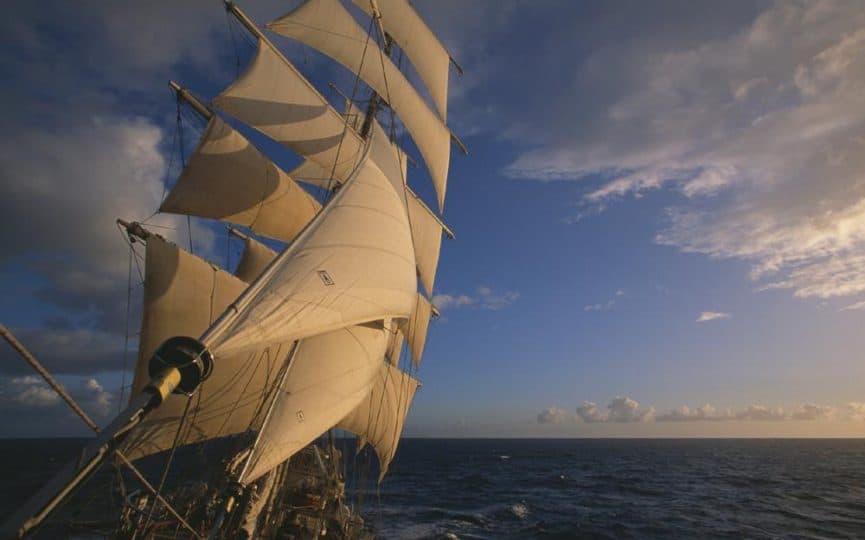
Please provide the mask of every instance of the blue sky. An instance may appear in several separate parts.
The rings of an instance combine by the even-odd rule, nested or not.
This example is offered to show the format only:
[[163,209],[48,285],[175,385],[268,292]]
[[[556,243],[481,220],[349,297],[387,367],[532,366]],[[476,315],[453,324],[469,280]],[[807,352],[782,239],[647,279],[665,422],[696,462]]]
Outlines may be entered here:
[[[854,3],[692,2],[415,2],[416,6],[467,72],[462,78],[451,73],[449,122],[470,148],[470,156],[453,155],[445,216],[458,238],[444,242],[435,298],[444,315],[432,327],[420,378],[424,381],[407,424],[407,434],[441,436],[865,436],[861,322],[865,295],[865,15]],[[0,131],[0,244],[0,320],[20,334],[94,414],[104,419],[120,401],[128,262],[126,247],[112,221],[117,217],[143,219],[156,209],[166,181],[173,182],[178,164],[173,98],[164,83],[175,78],[206,98],[225,88],[251,51],[234,27],[237,55],[218,1],[124,5],[43,3],[26,7],[2,23],[5,120]],[[0,373],[0,436],[84,433],[61,407],[5,348]],[[298,44],[276,42],[321,89],[330,81],[350,89],[350,76]],[[225,241],[219,229],[202,222],[193,225],[198,250],[219,263],[225,260]],[[256,2],[247,9],[261,25],[288,9],[282,2]],[[185,221],[165,217],[166,233],[185,243]],[[183,139],[187,156],[195,144],[195,120],[187,114]],[[412,169],[409,181],[431,201],[423,169]],[[295,158],[281,151],[278,161],[288,169]]]

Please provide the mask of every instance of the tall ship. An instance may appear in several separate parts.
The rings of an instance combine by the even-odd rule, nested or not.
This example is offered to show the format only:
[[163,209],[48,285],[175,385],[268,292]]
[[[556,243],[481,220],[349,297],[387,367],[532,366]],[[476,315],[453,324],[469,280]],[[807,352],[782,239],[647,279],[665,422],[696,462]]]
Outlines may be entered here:
[[[265,28],[321,52],[354,73],[354,86],[334,106],[235,3],[226,0],[224,8],[256,48],[250,63],[228,87],[208,102],[172,80],[178,106],[206,123],[200,141],[157,211],[222,222],[245,248],[236,268],[223,268],[163,238],[145,222],[117,219],[132,251],[143,256],[143,296],[138,354],[127,407],[103,428],[97,427],[5,327],[2,333],[97,433],[93,440],[4,523],[1,537],[152,538],[369,538],[376,531],[364,518],[359,498],[384,477],[396,453],[406,416],[420,384],[417,375],[431,318],[438,314],[431,302],[442,237],[454,237],[442,218],[452,144],[465,153],[465,148],[447,126],[448,73],[459,66],[407,0],[306,0]],[[428,204],[407,183],[409,164],[427,169],[435,200]],[[263,150],[274,141],[301,158],[297,167],[286,173]],[[68,517],[77,499],[96,483],[108,503],[79,503],[76,518]],[[368,471],[358,463],[364,454],[372,461]],[[347,445],[345,432],[355,435]]]

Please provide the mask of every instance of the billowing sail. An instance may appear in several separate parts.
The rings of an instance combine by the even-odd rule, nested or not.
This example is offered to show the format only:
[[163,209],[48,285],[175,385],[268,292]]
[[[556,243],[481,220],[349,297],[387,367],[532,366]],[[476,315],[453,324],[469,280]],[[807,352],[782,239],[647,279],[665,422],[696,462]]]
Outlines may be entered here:
[[416,290],[415,260],[408,220],[403,198],[372,161],[365,158],[356,173],[314,220],[251,287],[231,321],[204,337],[205,343],[215,355],[255,350],[268,345],[287,342],[357,324],[390,318],[409,318],[414,307]]
[[247,283],[251,283],[254,279],[258,277],[267,266],[278,254],[267,246],[253,238],[244,235],[243,239],[245,245],[243,254],[234,274],[239,279]]
[[388,330],[389,333],[387,350],[385,354],[385,358],[390,364],[395,366],[399,364],[399,360],[404,340],[404,334],[400,324],[396,321],[391,321],[390,327]]
[[359,443],[369,443],[374,449],[379,459],[380,469],[379,482],[384,477],[395,454],[406,417],[415,393],[419,385],[418,381],[403,371],[389,364],[383,364],[377,376],[372,390],[366,399],[336,426],[357,434]]
[[[414,65],[430,94],[442,118],[446,122],[448,82],[450,56],[448,52],[407,0],[375,0],[375,4],[380,12],[382,24],[385,30],[402,49]],[[353,0],[355,4],[365,11],[368,15],[373,16],[373,2],[369,0]]]
[[254,147],[241,135],[217,116],[212,116],[198,147],[191,157],[176,184],[160,207],[160,211],[211,218],[246,226],[261,234],[289,242],[312,218],[320,208],[320,204],[301,188],[280,169]]
[[322,167],[328,177],[346,180],[360,160],[363,146],[362,139],[348,126],[345,120],[297,70],[294,66],[266,43],[259,42],[257,54],[243,75],[212,102],[217,108],[257,129]]
[[430,320],[432,313],[432,304],[422,295],[417,293],[417,299],[415,309],[407,324],[406,337],[411,351],[414,368],[418,369],[424,350]]
[[[167,338],[178,335],[197,336],[210,325],[247,285],[228,273],[152,234],[147,240],[145,266],[144,307],[140,339],[139,355],[133,385],[133,395],[139,392],[148,381],[147,364],[156,348]],[[220,358],[210,377],[202,383],[192,402],[179,439],[181,445],[245,431],[258,413],[266,393],[290,348],[277,346],[251,354],[227,355]],[[172,396],[130,432],[123,445],[128,457],[132,459],[171,448],[188,400],[181,396]]]
[[308,0],[297,8],[267,26],[274,31],[304,43],[330,56],[358,75],[378,93],[400,117],[407,130],[413,138],[425,161],[437,193],[439,208],[443,209],[450,155],[450,131],[441,119],[434,113],[401,72],[374,42],[370,41],[367,34],[338,0]]
[[422,284],[428,295],[432,295],[435,277],[438,265],[441,245],[442,227],[438,220],[413,192],[406,190],[406,204],[412,231],[412,235],[417,263],[418,273]]
[[369,393],[374,379],[379,370],[387,343],[387,334],[381,324],[370,324],[351,327],[302,340],[291,364],[284,384],[278,391],[272,414],[262,431],[258,444],[252,452],[249,471],[241,481],[247,485],[287,459],[332,427],[360,404]]
[[[385,132],[378,123],[374,121],[374,126],[372,130],[371,141],[370,157],[376,164],[395,185],[405,184],[407,176],[407,157],[404,151],[391,142]],[[341,181],[330,179],[330,170],[325,168],[310,160],[306,160],[292,171],[291,176],[306,183],[330,189],[341,183]]]

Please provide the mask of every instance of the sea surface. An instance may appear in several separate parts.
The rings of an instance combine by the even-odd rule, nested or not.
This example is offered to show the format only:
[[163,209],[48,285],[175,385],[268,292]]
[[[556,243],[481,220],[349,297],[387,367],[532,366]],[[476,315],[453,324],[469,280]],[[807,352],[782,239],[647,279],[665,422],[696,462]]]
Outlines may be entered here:
[[[543,538],[678,539],[734,538],[791,539],[865,538],[865,440],[635,440],[585,439],[579,440],[405,439],[381,488],[363,491],[365,518],[375,526],[381,538],[410,539]],[[66,459],[73,455],[81,441],[57,440],[48,441],[0,440],[0,473],[3,479],[0,494],[0,514],[5,515]]]

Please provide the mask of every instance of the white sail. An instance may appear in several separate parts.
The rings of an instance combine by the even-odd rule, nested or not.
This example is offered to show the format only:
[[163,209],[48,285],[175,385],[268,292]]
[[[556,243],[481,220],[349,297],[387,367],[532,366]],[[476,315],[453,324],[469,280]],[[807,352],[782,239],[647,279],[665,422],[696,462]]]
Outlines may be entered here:
[[[133,395],[137,394],[148,382],[147,364],[156,349],[167,338],[179,335],[197,336],[210,325],[247,285],[228,273],[152,234],[146,241],[144,303],[139,352],[133,384]],[[220,357],[210,377],[201,384],[188,413],[179,442],[185,444],[245,431],[253,420],[289,348],[276,346],[253,354],[228,355]],[[130,432],[124,443],[124,450],[129,458],[133,459],[171,448],[188,400],[180,396],[172,396]]]
[[429,170],[436,191],[440,210],[444,205],[448,168],[450,156],[450,131],[438,116],[434,113],[401,72],[374,42],[368,40],[367,34],[338,0],[308,0],[297,8],[267,26],[274,31],[306,44],[333,58],[358,75],[386,101],[400,117],[417,145]]
[[419,366],[424,350],[430,320],[432,313],[432,304],[422,295],[417,293],[417,299],[414,311],[407,324],[406,336],[412,355],[413,366],[417,370]]
[[417,70],[436,106],[442,119],[446,122],[449,66],[450,56],[446,49],[417,13],[407,0],[354,0],[352,1],[369,15],[374,16],[373,8],[377,7],[381,16],[381,23],[386,31],[403,50]]
[[289,242],[320,209],[320,204],[294,182],[280,169],[254,147],[241,135],[217,116],[212,116],[199,144],[177,182],[160,207],[160,211],[211,218],[246,226],[261,234]]
[[384,477],[395,454],[407,414],[416,391],[419,386],[419,382],[403,371],[389,364],[383,364],[377,376],[372,390],[363,402],[336,426],[358,435],[359,447],[364,443],[371,444],[379,458],[380,470],[379,482]]
[[242,257],[235,270],[234,275],[239,279],[247,283],[251,283],[254,279],[258,277],[267,266],[277,255],[277,253],[264,244],[246,235],[243,239],[245,245]]
[[267,44],[259,42],[257,54],[243,75],[212,101],[217,108],[257,129],[327,170],[327,176],[345,180],[360,161],[363,143],[360,137],[348,127],[345,120],[297,70],[294,66]]
[[[408,159],[404,151],[391,142],[384,129],[375,121],[372,129],[370,157],[395,185],[404,184],[407,177],[407,167]],[[311,160],[307,159],[296,168],[291,171],[291,177],[310,184],[329,189],[333,188],[342,183],[339,179],[330,179],[330,168],[325,168]]]
[[442,226],[438,220],[412,191],[406,190],[406,202],[412,233],[418,272],[422,284],[428,295],[432,296],[440,254],[442,231]]
[[352,325],[390,318],[408,318],[414,308],[416,285],[415,261],[407,215],[402,197],[372,161],[365,158],[356,174],[252,287],[237,314],[217,331],[205,337],[205,344],[217,355],[258,349],[264,346],[291,341]]
[[289,458],[329,429],[359,405],[369,393],[375,376],[379,370],[387,343],[387,335],[382,325],[355,326],[305,339],[300,342],[284,384],[278,392],[272,415],[262,430],[258,445],[253,449],[249,469],[242,482],[248,484]]
[[391,321],[391,324],[388,330],[389,334],[387,350],[385,354],[385,358],[390,364],[395,366],[399,364],[399,360],[404,340],[404,333],[398,321]]

